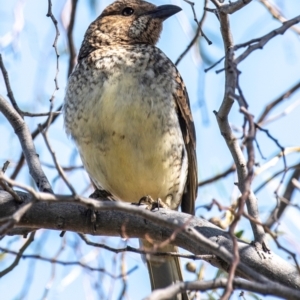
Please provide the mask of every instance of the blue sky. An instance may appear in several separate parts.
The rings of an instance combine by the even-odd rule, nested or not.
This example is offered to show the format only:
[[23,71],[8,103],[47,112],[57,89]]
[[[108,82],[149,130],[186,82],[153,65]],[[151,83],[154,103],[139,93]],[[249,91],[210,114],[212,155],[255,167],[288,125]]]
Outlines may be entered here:
[[[52,46],[55,35],[53,23],[46,16],[48,1],[12,1],[0,0],[0,46],[3,59],[9,74],[13,91],[21,109],[32,112],[43,112],[49,110],[49,100],[54,90],[54,80],[56,68],[56,58]],[[213,43],[210,47],[202,38],[199,44],[202,58],[194,48],[180,63],[178,68],[187,86],[196,126],[199,179],[203,180],[229,167],[233,161],[219,130],[213,112],[219,108],[224,94],[224,73],[216,74],[215,70],[222,68],[222,64],[206,74],[203,70],[223,56],[224,51],[217,18],[209,12],[203,30]],[[265,105],[293,86],[300,78],[300,45],[299,36],[289,29],[283,36],[277,36],[266,45],[263,50],[257,50],[238,66],[241,71],[240,83],[251,112],[258,117]],[[56,266],[56,275],[47,299],[97,299],[96,293],[92,291],[95,283],[102,284],[105,294],[112,295],[112,299],[116,299],[120,288],[120,281],[111,287],[111,282],[107,276],[101,278],[102,274],[83,271],[79,268]],[[32,285],[24,299],[41,299],[51,276],[51,264],[24,259],[13,272],[1,279],[0,286],[3,299],[18,299],[28,271],[35,270]],[[165,1],[151,1],[158,5],[170,3],[183,7],[183,12],[166,21],[158,46],[175,62],[191,39],[195,26],[190,6],[181,0]],[[230,17],[232,33],[236,44],[261,36],[282,25],[274,19],[258,1],[253,1],[250,5]],[[103,250],[98,251],[85,245],[78,246],[79,241],[75,234],[66,233],[66,250],[61,254],[60,259],[69,260],[85,257],[91,264],[120,272],[119,255],[115,267],[111,261],[114,255]],[[68,9],[65,1],[53,0],[53,13],[58,20],[61,34],[58,41],[58,49],[60,53],[58,81],[60,89],[55,93],[54,108],[58,107],[63,100],[67,77],[68,60],[66,34],[62,24],[67,19]],[[300,146],[299,124],[300,106],[296,106],[287,116],[267,125],[267,129],[277,138],[284,147]],[[61,165],[81,164],[73,143],[64,133],[61,116],[49,130],[49,137]],[[227,179],[199,189],[198,205],[207,204],[214,198],[227,205],[239,194],[234,185],[236,178],[230,174]],[[78,52],[85,31],[88,26],[111,1],[95,1],[94,7],[88,6],[89,1],[80,0],[78,6],[74,34],[75,45]],[[127,269],[138,265],[138,269],[129,276],[128,299],[140,299],[148,294],[150,290],[146,269],[142,264],[139,256],[127,253]],[[0,114],[0,134],[2,142],[0,149],[0,166],[9,158],[11,165],[8,172],[12,172],[20,154],[19,142],[5,119]],[[298,254],[300,253],[299,211],[292,207],[287,210],[279,228],[284,234],[281,239],[283,243]],[[58,232],[41,231],[37,232],[36,240],[27,252],[32,253],[40,251],[42,255],[52,257],[60,247],[62,242]],[[273,193],[278,183],[279,178],[258,194],[260,211],[263,221],[276,203]],[[262,165],[280,151],[277,146],[262,133],[258,133],[258,139],[262,151],[267,160],[262,159],[257,152],[256,160]],[[85,190],[90,181],[82,169],[69,175],[70,180],[79,193],[89,194],[92,190]],[[294,0],[274,1],[288,19],[295,17],[300,10],[300,2]],[[68,190],[60,180],[56,180],[56,171],[45,166],[45,170],[57,193],[68,193]],[[42,138],[38,137],[35,142],[41,161],[51,163],[51,158],[44,145]],[[254,180],[253,187],[257,186],[266,178],[283,167],[282,160],[273,167],[264,172]],[[299,90],[269,114],[274,115],[282,111],[300,98]],[[243,120],[236,103],[230,114],[230,122],[240,129]],[[13,249],[18,249],[24,241],[22,238],[6,237],[0,243],[4,246],[10,243]],[[120,239],[98,237],[93,240],[105,240],[111,245],[118,247],[126,243]],[[32,184],[26,165],[18,177],[23,183]],[[252,234],[246,220],[240,222],[239,229],[245,229],[245,238],[252,240]],[[25,118],[32,131],[44,118]],[[217,210],[207,211],[200,209],[196,213],[207,218],[220,214]],[[299,161],[299,152],[287,155],[288,165]],[[218,270],[206,264],[207,279],[213,278]],[[198,18],[202,15],[203,1],[197,1],[195,6]],[[11,258],[7,256],[0,260],[1,270],[11,262]],[[0,94],[7,95],[2,77],[0,76]],[[12,32],[13,28],[21,30],[11,41],[8,34]],[[286,258],[287,255],[277,250],[271,241],[272,249]],[[129,244],[137,246],[137,240],[130,240]],[[194,275],[186,273],[186,278],[192,280]],[[294,198],[299,204],[299,191]],[[241,136],[241,132],[236,132],[237,136]],[[17,19],[13,16],[16,10]]]

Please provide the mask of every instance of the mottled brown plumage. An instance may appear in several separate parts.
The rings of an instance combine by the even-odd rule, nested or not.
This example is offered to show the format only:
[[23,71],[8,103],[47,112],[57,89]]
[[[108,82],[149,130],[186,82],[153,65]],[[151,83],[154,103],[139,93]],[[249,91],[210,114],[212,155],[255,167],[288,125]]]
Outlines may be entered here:
[[[196,136],[186,88],[180,75],[175,66],[161,50],[155,47],[162,29],[162,22],[181,9],[171,5],[158,6],[139,0],[119,0],[106,8],[102,13],[89,27],[86,33],[79,54],[77,67],[70,77],[65,98],[64,114],[66,131],[75,141],[86,169],[96,186],[111,193],[115,199],[130,202],[137,202],[144,196],[149,195],[155,199],[160,198],[170,209],[176,209],[181,205],[184,212],[194,214],[194,204],[197,192]],[[180,275],[173,275],[171,282],[162,283],[163,286],[180,279]],[[170,267],[176,271],[179,265],[178,261],[174,260],[176,267]],[[154,271],[151,276],[156,276]],[[157,284],[152,284],[155,289]]]

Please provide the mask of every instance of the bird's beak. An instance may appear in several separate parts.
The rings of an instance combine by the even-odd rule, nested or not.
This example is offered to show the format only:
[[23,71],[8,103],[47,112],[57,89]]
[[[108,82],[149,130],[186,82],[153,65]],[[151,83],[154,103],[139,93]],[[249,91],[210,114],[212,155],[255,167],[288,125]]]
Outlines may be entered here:
[[165,20],[166,19],[182,10],[180,7],[173,5],[163,5],[157,7],[153,10],[147,12],[143,15],[147,15],[151,17],[152,18],[156,18]]

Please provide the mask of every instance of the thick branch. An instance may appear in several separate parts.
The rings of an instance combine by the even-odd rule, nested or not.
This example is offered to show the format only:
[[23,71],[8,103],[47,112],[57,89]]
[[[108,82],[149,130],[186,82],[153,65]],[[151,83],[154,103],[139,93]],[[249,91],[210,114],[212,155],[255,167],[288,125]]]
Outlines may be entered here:
[[[151,295],[146,300],[157,300],[170,299],[177,294],[181,292],[189,290],[204,291],[225,287],[227,283],[227,279],[223,278],[209,281],[203,281],[183,282],[177,283],[167,288],[153,291]],[[296,300],[299,299],[300,293],[299,291],[292,290],[286,287],[279,286],[275,283],[268,284],[268,285],[260,283],[255,283],[247,281],[237,278],[233,279],[233,285],[235,289],[239,289],[244,290],[251,291],[255,293],[259,293],[265,295],[273,295],[281,297],[285,299],[292,299]]]
[[[239,0],[237,1],[228,3],[230,4],[219,5],[218,10],[218,11],[223,13],[226,14],[232,14],[241,9],[252,1],[253,0]],[[216,1],[212,1],[215,3],[216,3]]]
[[[21,219],[16,230],[20,231],[21,227],[34,228],[42,228],[78,232],[96,235],[136,237],[141,238],[147,235],[155,241],[167,240],[177,227],[183,228],[176,236],[173,243],[195,254],[216,254],[220,259],[220,265],[227,271],[232,260],[233,245],[229,234],[205,220],[174,211],[161,209],[155,212],[150,212],[132,205],[108,201],[102,202],[90,199],[80,198],[80,201],[73,200],[71,204],[62,201],[71,201],[71,198],[64,196],[57,197],[50,194],[40,194],[39,199],[47,199],[47,202],[35,202]],[[300,289],[300,278],[296,268],[274,254],[268,254],[245,242],[239,241],[238,245],[241,261],[237,270],[246,278],[266,283],[272,280],[287,286]],[[20,205],[13,200],[11,195],[4,191],[0,191],[0,218],[7,218],[18,210]],[[83,206],[93,207],[97,210],[95,223],[91,223],[90,210]],[[27,194],[20,193],[26,204],[32,200]]]
[[0,95],[0,110],[4,115],[10,123],[19,139],[25,157],[28,165],[30,174],[34,180],[39,190],[43,192],[52,192],[51,186],[43,171],[34,145],[32,139],[31,134],[28,127],[24,121],[21,117],[7,101]]
[[[220,130],[225,140],[233,158],[237,169],[238,181],[238,185],[241,193],[245,193],[245,181],[247,177],[247,168],[246,161],[237,139],[234,135],[232,131],[228,120],[228,116],[234,102],[233,95],[234,95],[237,82],[237,71],[234,62],[233,40],[230,29],[229,19],[227,14],[220,13],[220,17],[221,31],[224,43],[225,53],[226,51],[225,66],[225,89],[224,98],[218,112],[215,112]],[[246,203],[249,214],[258,220],[260,220],[257,206],[257,201],[254,194],[251,190]],[[251,223],[252,229],[256,240],[260,243],[264,243],[264,231],[262,227],[252,222]]]

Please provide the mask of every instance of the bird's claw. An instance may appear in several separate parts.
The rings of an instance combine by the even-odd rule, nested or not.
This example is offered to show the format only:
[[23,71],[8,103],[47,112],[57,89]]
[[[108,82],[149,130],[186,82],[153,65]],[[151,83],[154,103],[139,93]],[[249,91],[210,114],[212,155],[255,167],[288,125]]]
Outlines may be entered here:
[[144,196],[139,200],[138,205],[146,204],[146,209],[152,211],[157,208],[157,209],[162,208],[166,208],[166,206],[159,197],[155,201],[151,196],[148,195]]

